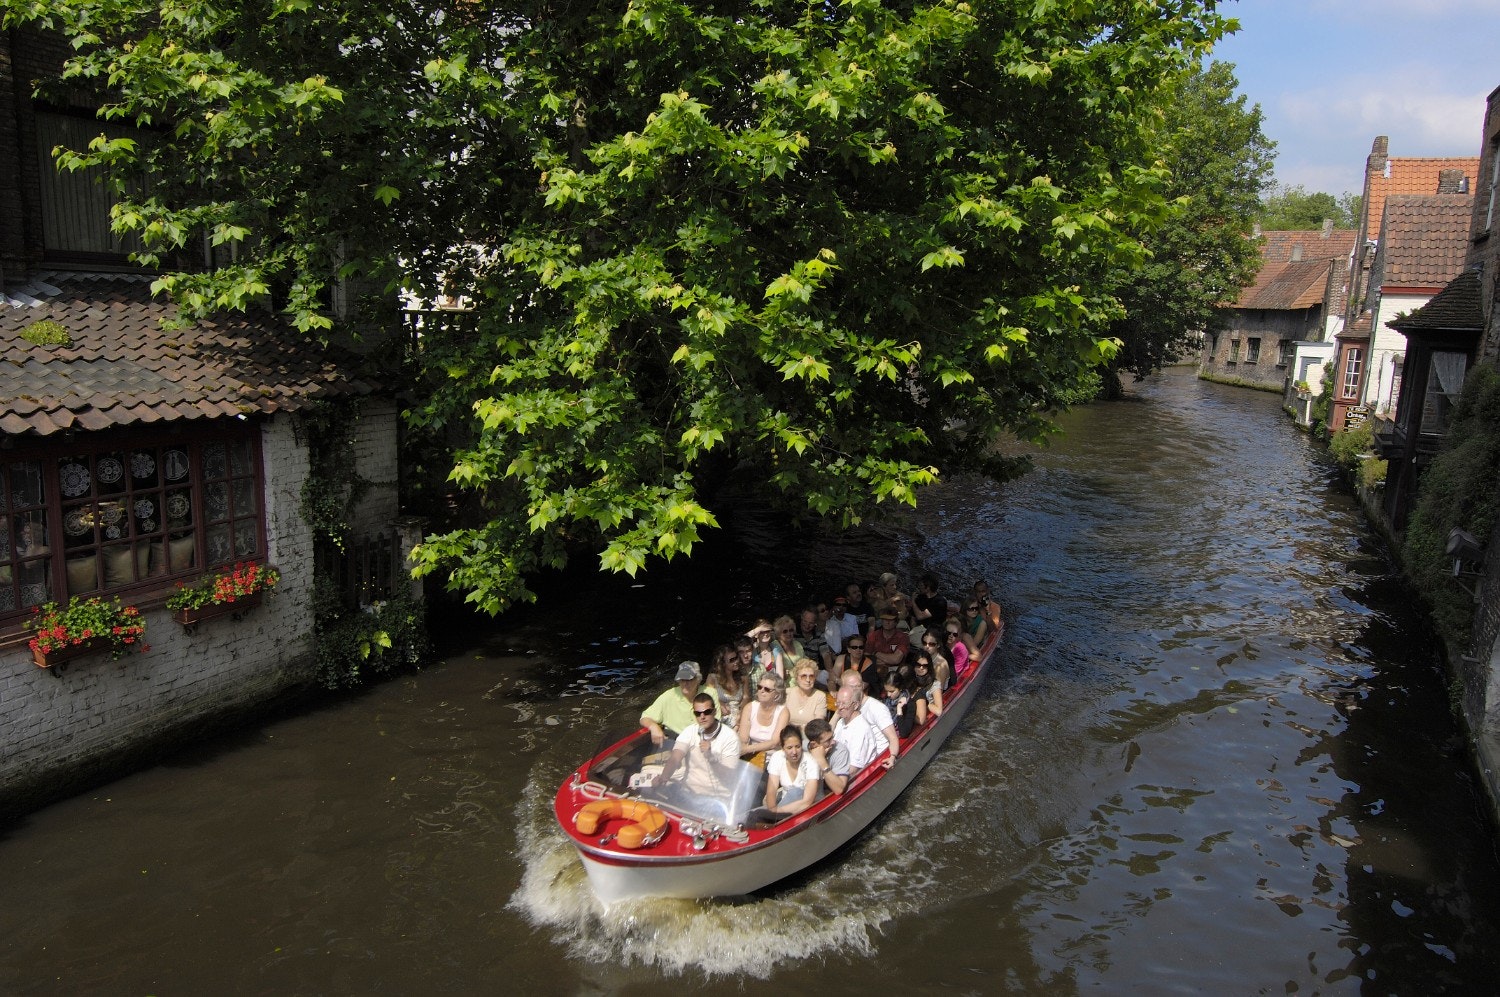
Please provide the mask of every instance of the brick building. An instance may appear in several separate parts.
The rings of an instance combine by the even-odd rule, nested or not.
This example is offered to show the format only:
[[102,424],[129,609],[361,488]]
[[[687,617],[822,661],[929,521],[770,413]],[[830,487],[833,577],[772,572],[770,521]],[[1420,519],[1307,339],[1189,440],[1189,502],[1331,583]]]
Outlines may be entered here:
[[[358,467],[375,484],[359,511],[360,526],[383,529],[396,515],[396,405],[273,316],[236,314],[169,331],[162,324],[175,310],[150,292],[154,275],[129,262],[130,247],[109,230],[109,191],[84,172],[58,172],[50,159],[53,145],[83,146],[91,134],[112,133],[84,106],[56,106],[32,97],[33,81],[57,70],[66,52],[61,40],[13,30],[0,33],[0,732],[0,801],[36,794],[38,787],[110,767],[112,758],[186,725],[263,700],[312,677],[313,535],[301,514],[302,487],[313,471],[300,415],[317,402],[360,399]],[[116,660],[97,654],[44,670],[33,663],[26,623],[37,605],[96,595],[115,597],[143,611],[150,651]],[[185,630],[162,606],[177,586],[240,561],[275,565],[283,575],[277,594],[256,610]]]
[[1342,329],[1336,336],[1334,392],[1330,408],[1329,431],[1339,432],[1354,413],[1362,417],[1388,409],[1399,389],[1406,339],[1389,325],[1397,316],[1425,304],[1459,271],[1465,250],[1467,219],[1472,201],[1470,187],[1480,170],[1478,157],[1389,157],[1387,136],[1377,136],[1366,164],[1360,218],[1355,241],[1348,301]]
[[1335,229],[1330,221],[1319,230],[1283,230],[1260,233],[1261,267],[1253,284],[1245,288],[1228,311],[1227,327],[1206,337],[1199,373],[1225,380],[1274,387],[1288,393],[1289,404],[1298,381],[1320,382],[1322,361],[1331,351],[1331,339],[1343,314],[1348,285],[1348,267],[1355,232]]

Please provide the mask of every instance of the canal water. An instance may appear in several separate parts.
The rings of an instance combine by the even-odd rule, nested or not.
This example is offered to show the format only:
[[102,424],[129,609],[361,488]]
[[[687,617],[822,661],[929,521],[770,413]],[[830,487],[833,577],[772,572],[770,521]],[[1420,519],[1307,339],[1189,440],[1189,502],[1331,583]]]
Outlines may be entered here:
[[[1500,875],[1493,832],[1452,719],[1432,635],[1322,453],[1283,418],[1273,397],[1169,374],[1137,386],[1129,399],[1072,412],[1029,476],[1006,485],[950,480],[905,522],[840,539],[785,531],[754,510],[737,511],[694,558],[626,580],[577,569],[543,581],[544,600],[496,623],[443,620],[443,661],[323,706],[181,749],[162,764],[48,808],[0,832],[0,992],[20,994],[662,993],[662,987],[756,994],[1174,992],[1307,994],[1493,992],[1500,975]],[[685,655],[700,658],[750,620],[892,567],[907,578],[928,567],[953,591],[982,576],[1003,599],[1011,623],[999,665],[949,746],[877,825],[832,858],[754,898],[728,902],[652,901],[601,912],[550,817],[551,792],[604,729],[632,719]]]

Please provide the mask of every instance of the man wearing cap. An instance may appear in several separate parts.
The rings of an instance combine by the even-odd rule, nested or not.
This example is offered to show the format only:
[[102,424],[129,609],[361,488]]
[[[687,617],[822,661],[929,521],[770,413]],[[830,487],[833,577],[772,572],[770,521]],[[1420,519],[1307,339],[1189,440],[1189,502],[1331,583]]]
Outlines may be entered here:
[[[653,745],[658,746],[663,744],[669,730],[673,734],[694,730],[696,726],[692,705],[695,696],[699,695],[702,675],[698,662],[689,660],[681,662],[676,673],[676,685],[662,693],[643,713],[640,719],[641,724],[650,731]],[[718,705],[717,692],[713,687],[702,690]]]
[[897,615],[895,609],[887,608],[881,613],[879,625],[872,628],[867,638],[867,648],[878,664],[888,669],[898,667],[905,659],[910,647],[909,638],[906,632],[896,629]]

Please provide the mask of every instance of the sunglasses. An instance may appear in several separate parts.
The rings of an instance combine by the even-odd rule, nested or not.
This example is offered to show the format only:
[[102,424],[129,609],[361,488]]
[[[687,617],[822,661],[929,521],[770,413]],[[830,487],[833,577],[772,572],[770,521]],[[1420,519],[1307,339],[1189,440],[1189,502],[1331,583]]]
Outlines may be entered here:
[[966,607],[966,612],[977,613],[979,608],[980,607],[971,605]]
[[852,650],[856,650],[863,649],[865,645],[862,643],[851,643],[847,646]]
[[777,691],[774,686],[759,686],[758,691],[763,692],[768,692],[773,693]]
[[695,716],[702,717],[712,716],[716,710],[712,708],[701,710],[694,709],[693,712]]
[[929,646],[934,647],[938,646],[938,641],[934,639],[924,639],[922,642],[924,646]]

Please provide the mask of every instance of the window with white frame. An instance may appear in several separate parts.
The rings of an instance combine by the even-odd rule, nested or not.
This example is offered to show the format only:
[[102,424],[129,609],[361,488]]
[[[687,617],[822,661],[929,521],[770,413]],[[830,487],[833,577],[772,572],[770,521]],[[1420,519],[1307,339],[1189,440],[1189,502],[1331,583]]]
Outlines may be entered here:
[[0,623],[46,601],[63,601],[72,596],[152,589],[201,574],[204,570],[260,557],[264,552],[263,478],[258,434],[244,427],[238,431],[162,438],[117,437],[89,445],[73,440],[10,450],[0,460],[0,541]]
[[1356,397],[1360,386],[1360,377],[1363,359],[1361,348],[1350,348],[1345,355],[1345,360],[1342,393],[1342,397],[1347,398]]

